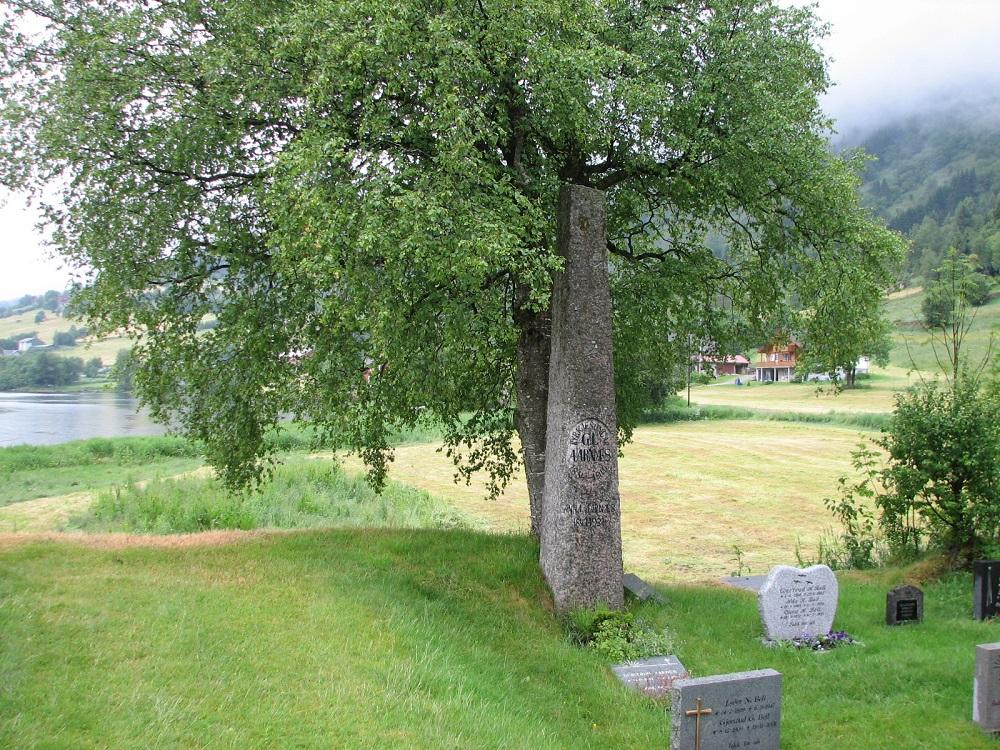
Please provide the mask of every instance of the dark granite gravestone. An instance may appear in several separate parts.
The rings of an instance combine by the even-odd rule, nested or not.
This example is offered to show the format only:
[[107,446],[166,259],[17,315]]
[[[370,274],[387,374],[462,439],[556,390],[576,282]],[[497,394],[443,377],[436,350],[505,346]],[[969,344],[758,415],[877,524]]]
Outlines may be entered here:
[[974,619],[981,620],[1000,616],[1000,560],[992,560],[990,561],[974,561],[973,566],[974,588]]
[[1000,643],[976,645],[976,663],[973,691],[973,719],[985,732],[1000,733]]
[[729,750],[733,748],[750,748],[754,750],[779,750],[782,676],[773,669],[676,680],[672,689],[671,750]]
[[635,596],[642,601],[654,601],[659,604],[665,604],[666,601],[662,595],[651,586],[636,575],[631,573],[626,573],[623,577],[623,583],[625,590]]
[[618,480],[617,414],[615,397],[604,192],[580,186],[566,185],[560,195],[558,250],[565,266],[554,278],[552,303],[551,346],[540,564],[553,596],[557,612],[603,604],[620,609],[624,599]]
[[923,621],[923,606],[924,594],[920,588],[910,585],[901,585],[893,588],[886,594],[886,611],[885,616],[886,624],[892,626],[899,625],[910,622],[918,623]]
[[675,655],[659,656],[612,665],[611,669],[620,681],[633,689],[655,698],[660,698],[668,694],[674,682],[679,679],[689,678],[689,674],[683,665]]

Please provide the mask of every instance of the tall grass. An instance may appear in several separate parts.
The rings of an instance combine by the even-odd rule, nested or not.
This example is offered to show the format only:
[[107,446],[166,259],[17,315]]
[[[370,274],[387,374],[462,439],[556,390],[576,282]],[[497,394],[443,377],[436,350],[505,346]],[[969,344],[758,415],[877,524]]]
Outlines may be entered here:
[[831,411],[824,413],[816,413],[748,408],[722,405],[710,405],[688,406],[679,400],[669,400],[663,405],[643,412],[641,424],[663,424],[686,421],[713,420],[759,420],[834,425],[856,427],[867,430],[880,430],[888,424],[890,415],[878,413],[856,413]]
[[419,490],[392,482],[378,496],[361,477],[346,476],[333,461],[300,459],[277,468],[272,480],[254,491],[243,494],[229,492],[210,476],[159,480],[142,486],[131,484],[101,491],[88,511],[69,520],[70,528],[91,531],[123,531],[158,534],[194,532],[215,529],[294,528],[343,526],[448,528],[471,525],[467,518],[446,504]]

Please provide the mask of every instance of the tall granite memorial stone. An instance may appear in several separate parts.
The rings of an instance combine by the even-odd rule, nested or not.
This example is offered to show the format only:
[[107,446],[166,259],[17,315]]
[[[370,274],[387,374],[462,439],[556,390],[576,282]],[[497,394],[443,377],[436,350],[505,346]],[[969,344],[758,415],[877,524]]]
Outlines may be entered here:
[[610,292],[607,254],[605,193],[584,186],[566,185],[560,195],[558,249],[565,267],[554,279],[546,450],[540,563],[559,612],[603,603],[616,609],[624,604],[618,477],[617,415],[614,382]]

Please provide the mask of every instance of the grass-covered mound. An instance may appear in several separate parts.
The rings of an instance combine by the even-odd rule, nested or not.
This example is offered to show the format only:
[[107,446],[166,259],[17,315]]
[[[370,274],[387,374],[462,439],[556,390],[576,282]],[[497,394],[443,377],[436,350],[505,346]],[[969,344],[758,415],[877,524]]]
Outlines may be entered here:
[[[121,548],[49,543],[16,544],[0,551],[0,747],[464,748],[666,748],[670,724],[664,708],[628,693],[611,678],[595,652],[574,647],[550,613],[533,543],[525,537],[481,534],[468,531],[342,530],[277,535],[224,546]],[[745,592],[713,587],[666,589],[667,607],[641,613],[674,632],[680,658],[697,675],[770,667],[784,673],[783,749],[995,748],[970,721],[973,645],[1000,639],[999,625],[971,621],[970,580],[964,575],[926,586],[925,625],[894,628],[883,626],[884,595],[890,581],[841,575],[841,604],[836,623],[865,644],[824,653],[765,648],[754,597]]]
[[0,747],[131,748],[477,748],[663,747],[667,732],[662,710],[626,694],[602,671],[595,655],[572,646],[544,606],[546,593],[537,570],[537,549],[525,538],[458,532],[406,531],[299,533],[219,547],[105,550],[58,544],[19,545],[0,554]]

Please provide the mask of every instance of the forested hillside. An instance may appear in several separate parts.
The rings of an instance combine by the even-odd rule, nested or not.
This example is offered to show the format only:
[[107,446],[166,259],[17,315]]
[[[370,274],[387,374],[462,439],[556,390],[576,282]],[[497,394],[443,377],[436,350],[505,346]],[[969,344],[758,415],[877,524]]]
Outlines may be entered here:
[[860,146],[875,158],[868,167],[864,176],[863,199],[893,227],[912,238],[913,244],[904,273],[905,277],[922,276],[939,265],[944,252],[952,246],[964,254],[977,254],[984,273],[1000,275],[1000,97],[987,100],[916,112],[870,131],[845,146]]

